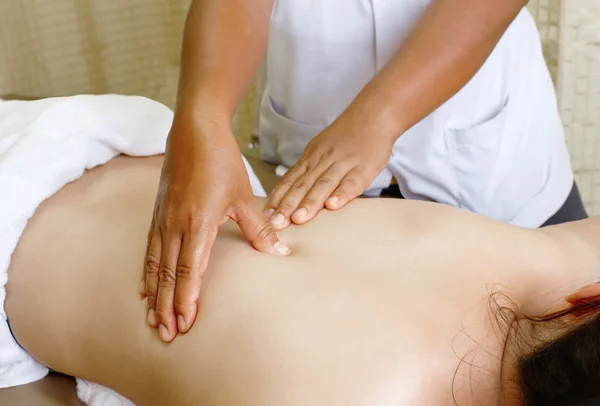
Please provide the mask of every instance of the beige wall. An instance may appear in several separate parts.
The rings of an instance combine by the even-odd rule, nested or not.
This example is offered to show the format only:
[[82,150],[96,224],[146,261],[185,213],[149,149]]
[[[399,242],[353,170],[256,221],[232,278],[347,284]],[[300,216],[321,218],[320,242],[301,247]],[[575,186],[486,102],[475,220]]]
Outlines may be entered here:
[[572,159],[572,163],[581,191],[590,214],[600,215],[600,0],[563,0],[563,9],[561,25],[561,38],[558,83],[559,103]]
[[[23,98],[34,98],[85,93],[114,93],[144,95],[172,107],[176,96],[179,68],[181,39],[186,13],[191,0],[0,0],[0,96],[15,96]],[[254,87],[252,86],[234,121],[235,134],[243,145],[249,143],[254,115]]]
[[[143,95],[172,106],[176,95],[181,35],[186,12],[191,0],[0,0],[0,95],[15,95],[32,98],[83,93],[104,93],[108,92]],[[600,215],[600,0],[531,0],[529,6],[538,23],[546,57],[559,93],[559,102],[575,171],[587,206],[592,213]],[[237,137],[243,147],[248,145],[253,128],[255,113],[255,90],[252,86],[233,123]]]
[[65,95],[84,92],[96,93],[109,91],[125,93],[140,93],[170,104],[174,96],[173,83],[176,79],[179,60],[179,45],[185,10],[180,1],[145,0],[109,1],[76,0],[1,0],[0,5],[0,53],[2,60],[0,67],[0,92],[21,94],[31,96]]

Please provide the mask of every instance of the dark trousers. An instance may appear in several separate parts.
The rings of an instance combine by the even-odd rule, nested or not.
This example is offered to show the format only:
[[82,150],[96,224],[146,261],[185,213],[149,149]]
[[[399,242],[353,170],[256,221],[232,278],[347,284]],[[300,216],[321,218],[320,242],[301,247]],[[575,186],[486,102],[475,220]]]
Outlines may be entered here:
[[559,210],[544,223],[541,227],[544,227],[588,218],[588,215],[586,211],[576,183],[574,182],[571,190],[565,202]]
[[[559,210],[544,223],[541,227],[559,224],[567,222],[580,220],[588,218],[587,212],[586,211],[576,183],[574,182],[571,190],[566,200]],[[380,197],[397,198],[404,198],[399,189],[398,185],[391,185],[391,186],[383,190]]]

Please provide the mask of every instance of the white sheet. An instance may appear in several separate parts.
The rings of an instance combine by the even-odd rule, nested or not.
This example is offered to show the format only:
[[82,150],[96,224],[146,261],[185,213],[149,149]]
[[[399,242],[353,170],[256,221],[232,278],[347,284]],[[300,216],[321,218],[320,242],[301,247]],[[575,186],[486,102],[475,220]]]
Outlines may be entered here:
[[[42,202],[68,183],[80,177],[86,170],[105,163],[121,153],[133,156],[149,156],[163,153],[173,114],[166,106],[142,97],[110,95],[98,96],[81,95],[72,97],[47,99],[33,102],[13,101],[0,101],[0,388],[22,385],[42,379],[48,372],[47,368],[35,361],[14,339],[10,333],[4,308],[10,258],[28,221]],[[88,382],[78,380],[78,393],[86,404],[93,406],[130,405],[130,402],[111,391]],[[264,190],[248,163],[244,159],[254,192],[258,196],[265,196]]]

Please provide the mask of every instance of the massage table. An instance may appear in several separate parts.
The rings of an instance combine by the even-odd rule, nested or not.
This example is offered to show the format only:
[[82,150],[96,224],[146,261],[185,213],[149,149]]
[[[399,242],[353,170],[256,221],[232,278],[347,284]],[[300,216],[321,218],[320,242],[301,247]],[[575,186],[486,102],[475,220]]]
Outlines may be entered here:
[[[28,385],[7,389],[0,389],[0,405],[5,406],[83,406],[76,394],[76,388],[74,378],[55,373],[51,373],[45,379]],[[267,193],[272,190],[276,181],[275,170],[275,165],[270,164],[250,156],[246,156]]]

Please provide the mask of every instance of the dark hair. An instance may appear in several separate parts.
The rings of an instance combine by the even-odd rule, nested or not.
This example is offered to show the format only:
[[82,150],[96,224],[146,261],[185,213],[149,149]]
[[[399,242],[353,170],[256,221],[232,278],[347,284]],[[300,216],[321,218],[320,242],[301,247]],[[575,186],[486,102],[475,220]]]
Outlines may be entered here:
[[[559,336],[534,347],[529,352],[517,357],[517,384],[520,390],[524,406],[568,406],[600,404],[600,297],[578,303],[567,309],[537,318],[521,316],[520,320],[515,319],[514,324],[524,320],[531,323],[531,331],[558,328]],[[592,398],[597,398],[597,402],[592,402]]]

